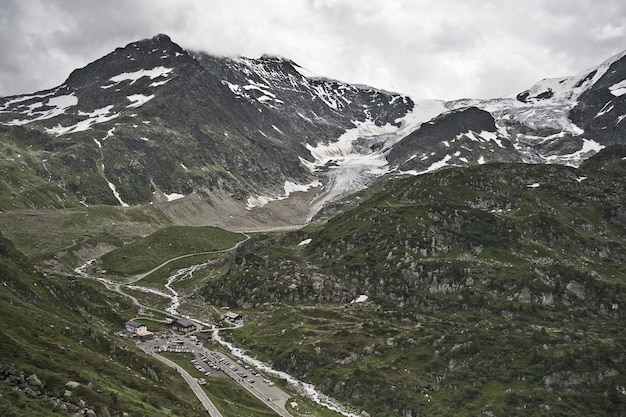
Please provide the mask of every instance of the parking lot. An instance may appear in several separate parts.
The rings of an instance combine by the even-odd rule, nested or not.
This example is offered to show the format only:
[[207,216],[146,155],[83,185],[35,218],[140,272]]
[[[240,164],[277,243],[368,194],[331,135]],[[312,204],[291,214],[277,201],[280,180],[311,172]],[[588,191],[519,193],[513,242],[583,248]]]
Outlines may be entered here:
[[262,401],[281,416],[289,417],[290,415],[284,408],[290,396],[279,388],[268,376],[264,376],[250,365],[239,359],[235,360],[224,353],[208,349],[187,337],[176,336],[169,334],[156,334],[154,339],[142,343],[142,348],[148,352],[159,353],[163,352],[184,353],[194,353],[194,358],[191,363],[204,377],[198,378],[199,383],[205,383],[216,377],[228,377],[243,387]]

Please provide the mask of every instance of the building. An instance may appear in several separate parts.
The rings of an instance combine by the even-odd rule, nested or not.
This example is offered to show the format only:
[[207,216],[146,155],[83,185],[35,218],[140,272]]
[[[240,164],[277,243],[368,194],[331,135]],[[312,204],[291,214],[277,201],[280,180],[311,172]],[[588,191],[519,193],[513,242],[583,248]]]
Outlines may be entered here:
[[170,324],[170,325],[173,330],[184,331],[190,331],[196,328],[195,324],[190,320],[185,318],[179,318],[175,320]]
[[193,334],[196,336],[196,339],[198,342],[203,344],[209,342],[212,338],[212,333],[208,332],[198,332]]
[[129,320],[125,325],[126,334],[131,337],[136,338],[142,341],[150,340],[153,336],[153,333],[147,330],[147,326],[133,320]]
[[136,336],[139,340],[143,342],[144,341],[151,340],[153,337],[153,333],[149,331],[145,330],[147,331],[138,331],[136,334]]
[[125,327],[126,331],[129,335],[134,336],[138,334],[139,333],[147,332],[147,326],[133,320],[130,320],[125,323]]
[[238,314],[233,312],[226,312],[223,317],[226,320],[233,322],[235,322],[243,320],[241,315]]

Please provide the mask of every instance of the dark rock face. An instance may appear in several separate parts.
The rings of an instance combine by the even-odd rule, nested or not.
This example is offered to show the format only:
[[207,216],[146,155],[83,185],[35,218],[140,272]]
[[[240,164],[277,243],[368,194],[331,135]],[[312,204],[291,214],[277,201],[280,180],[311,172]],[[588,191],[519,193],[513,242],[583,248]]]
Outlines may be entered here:
[[361,87],[323,78],[307,78],[298,72],[299,66],[292,61],[274,57],[265,57],[255,60],[245,58],[233,59],[209,56],[205,54],[198,54],[194,56],[209,73],[227,85],[235,95],[257,105],[264,104],[263,108],[269,107],[287,121],[293,130],[313,144],[319,141],[334,140],[346,129],[354,126],[353,121],[365,121],[369,116],[378,125],[393,124],[414,106],[411,100],[398,94],[383,92],[370,87]]
[[[400,171],[426,171],[436,163],[445,160],[447,165],[458,165],[462,166],[479,163],[478,158],[483,157],[480,163],[496,161],[521,161],[521,157],[507,138],[501,137],[497,130],[493,116],[488,112],[475,107],[468,107],[445,113],[424,124],[418,129],[404,138],[392,148],[387,158],[391,166]],[[494,148],[494,152],[488,153],[483,150]],[[489,159],[484,159],[485,154],[489,155]]]
[[592,137],[604,145],[626,143],[626,123],[623,119],[626,115],[626,95],[623,91],[625,87],[620,88],[615,87],[626,79],[626,56],[612,63],[604,75],[590,88],[579,97],[578,104],[570,111],[570,119],[585,131],[585,136]]

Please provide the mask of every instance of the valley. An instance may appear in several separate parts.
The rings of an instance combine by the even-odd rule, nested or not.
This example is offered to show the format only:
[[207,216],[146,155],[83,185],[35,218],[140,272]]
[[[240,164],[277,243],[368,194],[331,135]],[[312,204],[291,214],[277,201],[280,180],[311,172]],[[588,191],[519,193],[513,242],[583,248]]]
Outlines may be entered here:
[[[292,60],[267,56],[258,59],[219,57],[183,49],[164,34],[123,46],[71,74],[63,84],[50,90],[0,99],[0,414],[9,417],[78,414],[93,417],[222,415],[319,417],[514,416],[622,416],[626,414],[626,318],[626,194],[625,95],[621,86],[626,75],[624,52],[572,77],[543,80],[512,98],[419,101],[401,94],[309,75]],[[158,338],[147,343],[118,334],[131,319],[147,326]],[[220,354],[219,377],[210,377],[191,363]],[[232,373],[237,359],[265,377],[259,380]],[[158,352],[176,337],[188,353]],[[212,339],[197,345],[189,336],[201,329]],[[171,328],[177,319],[191,324],[188,330]],[[229,322],[227,312],[241,317],[241,323]]]

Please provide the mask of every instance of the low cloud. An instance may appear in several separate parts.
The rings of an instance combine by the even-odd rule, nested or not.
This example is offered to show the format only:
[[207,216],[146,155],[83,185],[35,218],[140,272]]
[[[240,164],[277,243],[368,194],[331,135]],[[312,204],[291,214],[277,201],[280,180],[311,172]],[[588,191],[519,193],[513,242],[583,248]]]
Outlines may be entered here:
[[267,53],[292,59],[312,72],[349,82],[361,83],[409,94],[416,98],[452,99],[466,97],[483,98],[510,95],[527,88],[541,78],[575,74],[599,63],[625,48],[623,18],[626,14],[626,4],[620,0],[578,0],[567,2],[552,0],[501,1],[491,0],[394,0],[342,0],[218,0],[209,2],[198,0],[181,0],[174,2],[163,0],[110,0],[106,2],[73,0],[8,0],[0,10],[0,95],[27,93],[60,85],[71,71],[131,42],[165,32],[184,48],[220,55],[257,57]]

